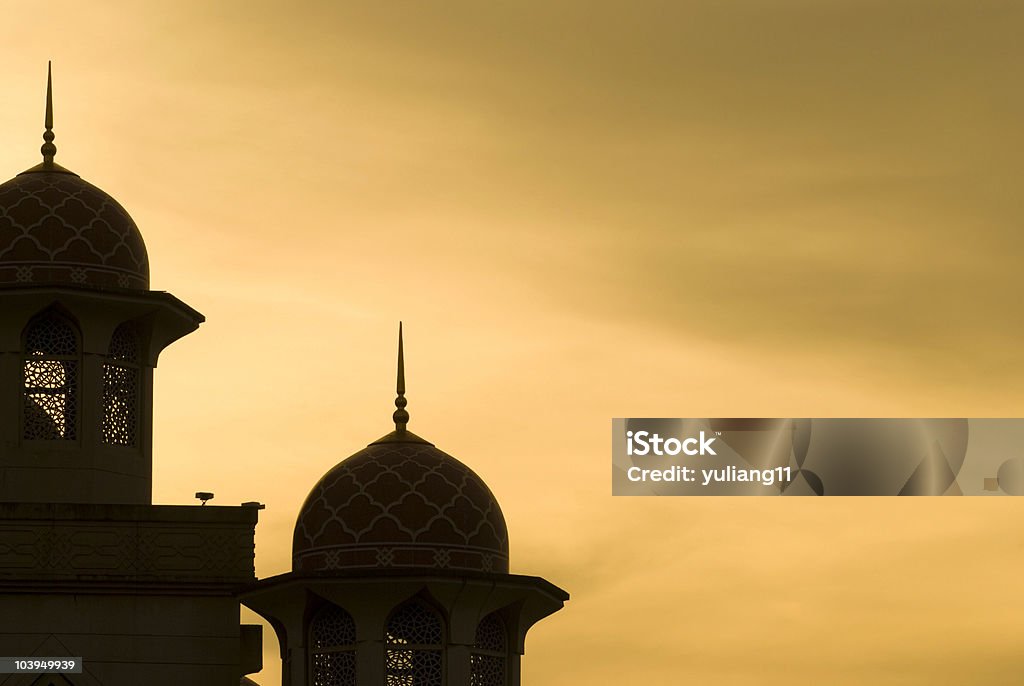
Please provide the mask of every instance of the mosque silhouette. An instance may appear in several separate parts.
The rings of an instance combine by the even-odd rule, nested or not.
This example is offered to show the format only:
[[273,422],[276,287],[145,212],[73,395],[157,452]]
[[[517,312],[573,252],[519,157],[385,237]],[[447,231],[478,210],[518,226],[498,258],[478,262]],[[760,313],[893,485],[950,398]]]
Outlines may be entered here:
[[114,198],[54,162],[51,84],[48,74],[43,161],[0,187],[0,656],[32,659],[81,657],[77,670],[43,673],[12,670],[6,663],[0,686],[223,686],[256,683],[245,677],[262,669],[262,626],[239,624],[240,603],[268,620],[281,646],[283,686],[518,686],[526,632],[538,621],[562,608],[569,594],[541,578],[509,574],[507,526],[493,493],[470,468],[407,429],[402,333],[399,329],[395,429],[327,471],[301,507],[294,530],[292,572],[257,581],[254,568],[254,537],[260,503],[223,506],[191,505],[152,504],[152,373],[162,349],[198,328],[205,317],[169,293],[150,290],[148,254],[136,223]]

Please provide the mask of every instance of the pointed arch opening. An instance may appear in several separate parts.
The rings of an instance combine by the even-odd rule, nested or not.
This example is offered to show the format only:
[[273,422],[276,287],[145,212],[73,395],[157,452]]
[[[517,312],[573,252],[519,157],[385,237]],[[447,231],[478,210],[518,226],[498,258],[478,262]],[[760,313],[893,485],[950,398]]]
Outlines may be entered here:
[[356,629],[354,620],[351,615],[342,608],[332,605],[327,605],[318,611],[310,623],[308,640],[309,652],[309,682],[311,686],[356,686]]
[[506,625],[498,611],[484,617],[477,626],[474,646],[471,655],[471,686],[507,686],[507,659],[508,637]]
[[413,600],[398,607],[389,617],[386,628],[386,686],[443,686],[444,623],[438,611],[421,601]]
[[81,356],[80,332],[73,321],[55,308],[51,308],[31,320],[22,333],[23,369],[22,436],[26,440],[68,441],[77,439],[78,427]]
[[141,372],[140,364],[141,352],[139,335],[133,323],[124,323],[119,326],[112,335],[103,367],[103,411],[101,431],[104,444],[131,447],[137,447]]

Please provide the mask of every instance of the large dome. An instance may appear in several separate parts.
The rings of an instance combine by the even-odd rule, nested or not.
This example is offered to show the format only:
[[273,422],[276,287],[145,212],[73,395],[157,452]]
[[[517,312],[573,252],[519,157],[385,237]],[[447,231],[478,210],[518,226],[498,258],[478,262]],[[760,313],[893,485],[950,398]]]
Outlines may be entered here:
[[297,572],[394,568],[446,569],[502,573],[508,572],[508,533],[500,507],[485,483],[467,466],[408,431],[395,431],[333,467],[315,486],[302,506],[294,532],[292,569]]
[[0,285],[67,285],[106,288],[149,289],[149,262],[143,239],[134,221],[120,204],[103,191],[52,162],[27,171],[0,185]]

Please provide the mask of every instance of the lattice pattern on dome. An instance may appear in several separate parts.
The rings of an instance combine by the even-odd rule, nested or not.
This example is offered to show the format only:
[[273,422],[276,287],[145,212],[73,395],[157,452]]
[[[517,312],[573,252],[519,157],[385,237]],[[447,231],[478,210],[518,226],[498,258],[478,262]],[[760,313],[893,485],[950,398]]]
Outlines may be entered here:
[[139,340],[133,325],[126,323],[118,327],[111,339],[107,361],[103,366],[103,404],[104,408],[101,431],[104,444],[134,447],[137,441],[140,388],[140,369],[138,363],[140,355]]
[[386,686],[441,686],[443,671],[443,627],[440,617],[433,611],[421,603],[413,602],[401,606],[389,619],[387,627]]
[[78,354],[78,334],[72,323],[59,313],[49,312],[33,320],[26,329],[23,339],[24,345],[23,378],[24,386],[23,419],[23,438],[29,440],[74,440],[77,434],[78,386],[79,367]]
[[318,612],[311,625],[310,634],[311,647],[315,650],[323,650],[353,646],[356,641],[356,633],[355,622],[349,613],[337,606],[328,606]]
[[311,686],[357,686],[356,675],[356,654],[354,650],[349,651],[317,653],[312,656],[311,665]]
[[103,191],[73,174],[55,173],[24,173],[0,185],[0,283],[30,284],[37,283],[57,283],[82,286],[147,289],[149,284],[149,268],[147,252],[140,232],[124,208]]
[[297,571],[362,568],[417,567],[504,573],[508,570],[508,533],[499,505],[485,483],[470,468],[428,443],[375,443],[336,466],[318,482],[303,505],[294,533],[293,568]]

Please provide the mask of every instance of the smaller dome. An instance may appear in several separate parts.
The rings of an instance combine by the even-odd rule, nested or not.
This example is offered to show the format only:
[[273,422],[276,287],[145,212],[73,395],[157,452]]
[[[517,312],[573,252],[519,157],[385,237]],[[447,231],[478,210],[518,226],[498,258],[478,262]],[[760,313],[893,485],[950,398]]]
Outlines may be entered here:
[[58,165],[45,164],[27,171],[0,185],[0,285],[64,285],[111,288],[149,289],[149,266],[146,248],[137,226],[124,208],[108,194]]
[[504,573],[508,571],[508,532],[499,504],[484,482],[470,468],[409,431],[396,431],[344,460],[322,477],[303,504],[295,527],[293,545],[293,570],[297,572],[394,568],[446,569]]

